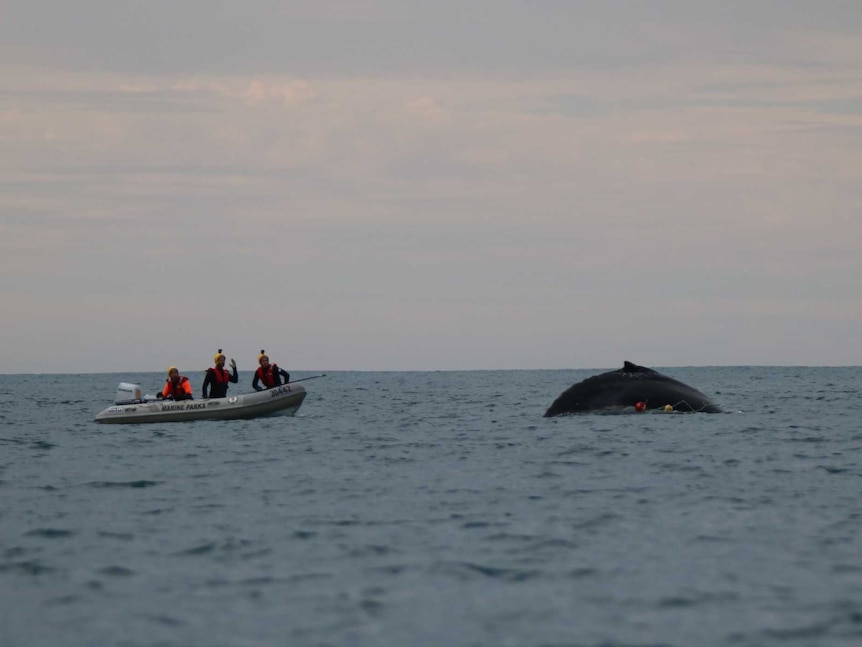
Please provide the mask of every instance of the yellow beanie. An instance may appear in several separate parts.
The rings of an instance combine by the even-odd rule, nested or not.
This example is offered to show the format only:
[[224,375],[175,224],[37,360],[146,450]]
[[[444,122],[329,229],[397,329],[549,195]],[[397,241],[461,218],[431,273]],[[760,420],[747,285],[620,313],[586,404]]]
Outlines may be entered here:
[[260,365],[261,361],[264,357],[268,357],[264,349],[261,349],[260,353],[258,356],[258,361]]
[[223,356],[222,350],[223,349],[219,348],[217,353],[214,356],[214,363],[217,363],[219,358]]
[[173,366],[169,366],[167,370],[167,374],[170,375],[171,372],[175,370],[178,370],[177,367]]

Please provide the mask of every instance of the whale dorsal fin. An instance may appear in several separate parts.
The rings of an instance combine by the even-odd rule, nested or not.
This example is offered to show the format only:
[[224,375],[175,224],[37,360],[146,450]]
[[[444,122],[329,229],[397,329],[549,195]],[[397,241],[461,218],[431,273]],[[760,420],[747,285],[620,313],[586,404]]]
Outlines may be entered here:
[[623,372],[640,372],[646,370],[645,367],[640,366],[628,361],[624,361],[624,365],[622,369]]

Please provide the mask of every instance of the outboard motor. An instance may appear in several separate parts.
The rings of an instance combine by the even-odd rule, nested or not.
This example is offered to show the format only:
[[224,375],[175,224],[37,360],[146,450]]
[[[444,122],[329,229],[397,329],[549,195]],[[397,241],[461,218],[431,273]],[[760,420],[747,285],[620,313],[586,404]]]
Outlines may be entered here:
[[115,404],[120,405],[140,403],[142,399],[142,392],[140,386],[136,384],[121,382],[118,386],[115,398]]

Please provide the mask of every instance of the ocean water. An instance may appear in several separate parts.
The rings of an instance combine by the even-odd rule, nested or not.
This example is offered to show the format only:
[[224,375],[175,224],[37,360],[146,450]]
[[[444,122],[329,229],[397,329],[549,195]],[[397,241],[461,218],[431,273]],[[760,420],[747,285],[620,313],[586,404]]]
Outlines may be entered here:
[[[543,410],[570,384],[602,371],[340,372],[304,382],[309,394],[297,416],[240,421],[98,426],[92,416],[111,403],[118,381],[136,382],[152,393],[164,378],[159,374],[40,375],[0,376],[0,639],[2,647],[351,645],[360,646],[684,646],[857,645],[862,643],[862,368],[699,367],[658,369],[709,394],[727,410],[722,414],[583,415],[544,419]],[[243,372],[232,394],[250,386],[251,375]]]

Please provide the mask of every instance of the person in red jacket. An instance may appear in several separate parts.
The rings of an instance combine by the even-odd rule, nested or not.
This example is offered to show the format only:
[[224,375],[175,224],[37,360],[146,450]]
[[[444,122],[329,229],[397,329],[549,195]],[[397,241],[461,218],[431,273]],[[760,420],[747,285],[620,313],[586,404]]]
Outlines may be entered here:
[[178,369],[174,366],[168,367],[168,378],[162,392],[156,395],[159,398],[181,400],[193,399],[192,388],[188,378],[179,374]]
[[[282,384],[281,377],[284,376],[284,384],[290,381],[289,373],[280,368],[275,364],[271,364],[268,357],[263,349],[262,349],[258,359],[260,365],[255,374],[252,385],[258,391],[275,387]],[[263,382],[263,388],[258,384]]]
[[238,383],[238,375],[235,360],[231,359],[230,363],[233,373],[228,372],[224,367],[226,358],[221,349],[218,350],[214,357],[215,366],[207,369],[205,378],[202,389],[203,398],[222,398],[226,397],[229,383]]

